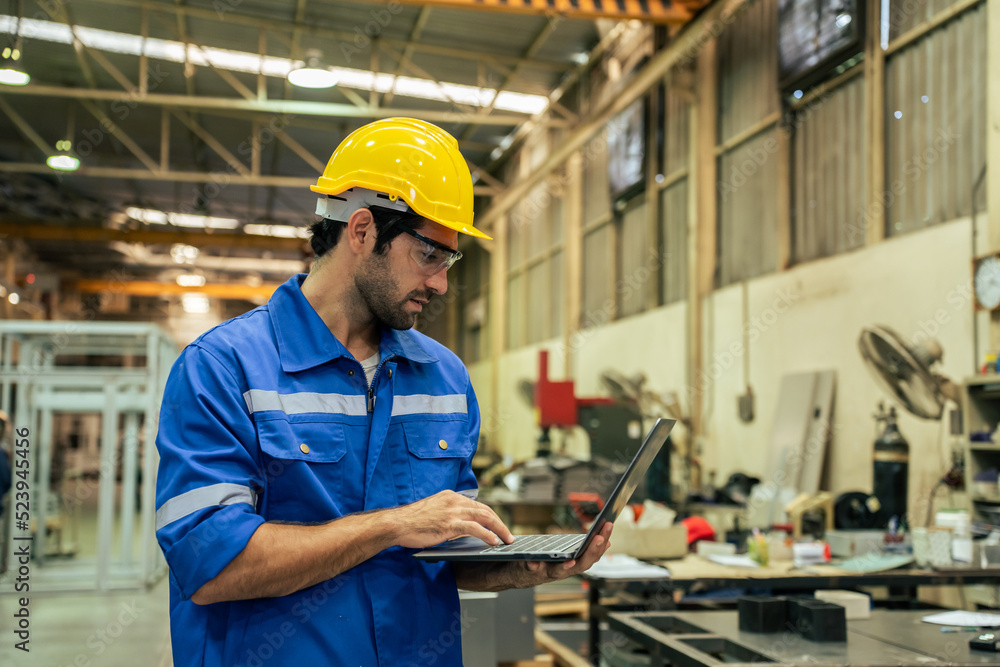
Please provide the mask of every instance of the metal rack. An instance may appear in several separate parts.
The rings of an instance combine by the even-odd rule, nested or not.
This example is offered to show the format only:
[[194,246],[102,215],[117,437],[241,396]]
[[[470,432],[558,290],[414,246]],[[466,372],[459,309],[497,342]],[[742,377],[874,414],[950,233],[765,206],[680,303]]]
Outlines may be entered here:
[[[13,417],[12,429],[28,428],[31,530],[17,530],[10,501],[3,520],[7,537],[32,535],[31,590],[103,590],[140,587],[152,583],[165,572],[165,563],[156,542],[154,531],[155,480],[158,458],[154,445],[160,402],[167,375],[177,352],[174,342],[157,325],[141,323],[103,323],[60,321],[0,321],[0,407]],[[68,416],[94,424],[94,440],[99,456],[96,469],[80,471],[71,488],[61,480],[49,487],[55,448],[54,423]],[[64,558],[48,556],[46,546],[50,531],[62,537],[63,522],[72,522],[72,508],[97,493],[96,557]],[[12,591],[16,574],[9,566],[0,579],[1,592]],[[4,556],[8,566],[14,558],[15,541],[7,538]]]

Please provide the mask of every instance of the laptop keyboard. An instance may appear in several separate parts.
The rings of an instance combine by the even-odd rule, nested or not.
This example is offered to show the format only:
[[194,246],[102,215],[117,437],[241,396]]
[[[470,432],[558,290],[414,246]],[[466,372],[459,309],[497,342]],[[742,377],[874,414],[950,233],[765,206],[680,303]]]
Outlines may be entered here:
[[521,553],[536,554],[569,553],[576,550],[587,536],[579,534],[569,535],[522,535],[514,537],[514,542],[510,544],[503,544],[485,549],[480,553],[487,554]]

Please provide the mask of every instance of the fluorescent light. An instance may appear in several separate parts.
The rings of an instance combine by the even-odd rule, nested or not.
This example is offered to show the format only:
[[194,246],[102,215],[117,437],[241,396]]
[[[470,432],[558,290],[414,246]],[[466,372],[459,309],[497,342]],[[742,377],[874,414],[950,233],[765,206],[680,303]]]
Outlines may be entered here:
[[182,305],[184,312],[191,314],[206,314],[210,312],[210,305],[208,297],[202,294],[184,294],[182,297]]
[[52,169],[63,171],[74,171],[78,169],[80,165],[80,161],[78,158],[64,154],[56,154],[48,157],[46,163]]
[[167,214],[161,211],[150,209],[143,209],[135,207],[130,207],[126,209],[126,215],[131,218],[149,224],[167,224]]
[[184,274],[177,276],[176,281],[181,287],[203,287],[206,283],[206,278],[203,276],[195,274]]
[[248,234],[266,236],[285,238],[309,238],[309,232],[307,228],[287,225],[248,224],[243,227],[243,231]]
[[7,68],[3,69],[0,69],[0,84],[14,86],[22,86],[28,84],[30,81],[30,76],[26,73],[16,69]]
[[194,228],[219,229],[234,229],[239,226],[239,220],[228,218],[223,218],[192,214],[168,213],[167,217],[170,224],[181,227]]
[[235,229],[239,224],[238,220],[230,218],[222,218],[195,214],[167,213],[154,209],[143,209],[129,206],[126,210],[126,215],[141,222],[160,225],[169,224],[180,227],[215,229]]
[[199,249],[196,247],[184,244],[175,244],[171,247],[170,254],[174,262],[181,264],[191,264],[199,256]]
[[12,291],[8,296],[8,301],[13,305],[17,305],[20,300],[18,293]]
[[336,75],[328,69],[313,67],[304,67],[298,69],[292,70],[287,76],[288,81],[296,86],[305,88],[318,89],[330,88],[336,85],[338,81]]
[[[84,46],[102,51],[154,58],[179,63],[190,62],[194,65],[285,78],[294,70],[301,71],[305,64],[302,60],[264,56],[247,52],[185,44],[181,42],[139,36],[76,25],[76,35]],[[503,91],[498,95],[494,89],[408,77],[394,77],[389,73],[375,74],[370,71],[348,68],[332,67],[325,70],[340,86],[382,93],[392,92],[397,95],[443,101],[451,100],[481,107],[489,106],[496,96],[495,109],[531,114],[544,110],[548,104],[548,97]],[[24,38],[73,45],[74,33],[66,24],[26,18],[20,21],[20,33]],[[17,29],[18,18],[0,14],[0,33],[14,34]]]

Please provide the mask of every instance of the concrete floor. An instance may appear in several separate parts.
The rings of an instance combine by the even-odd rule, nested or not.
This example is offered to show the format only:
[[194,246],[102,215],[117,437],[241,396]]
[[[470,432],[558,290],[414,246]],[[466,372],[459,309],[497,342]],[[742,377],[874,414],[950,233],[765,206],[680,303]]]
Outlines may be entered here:
[[9,595],[0,596],[0,618],[4,619],[0,636],[0,665],[8,667],[133,667],[140,665],[151,667],[171,667],[168,604],[168,582],[165,576],[150,591],[118,591],[106,594],[86,593],[33,594],[30,599],[30,653],[25,653],[13,647],[17,639],[10,631],[12,615],[18,608],[16,597]]

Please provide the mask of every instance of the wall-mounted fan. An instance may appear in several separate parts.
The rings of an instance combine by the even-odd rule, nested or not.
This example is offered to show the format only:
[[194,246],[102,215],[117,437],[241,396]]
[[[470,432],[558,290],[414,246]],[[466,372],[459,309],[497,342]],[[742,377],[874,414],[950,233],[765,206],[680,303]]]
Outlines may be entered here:
[[960,388],[948,378],[935,371],[935,366],[943,359],[943,350],[938,341],[931,339],[918,343],[909,343],[895,331],[882,325],[863,328],[859,339],[859,349],[867,366],[881,386],[905,409],[920,418],[937,420],[941,418],[947,399],[960,403]]

